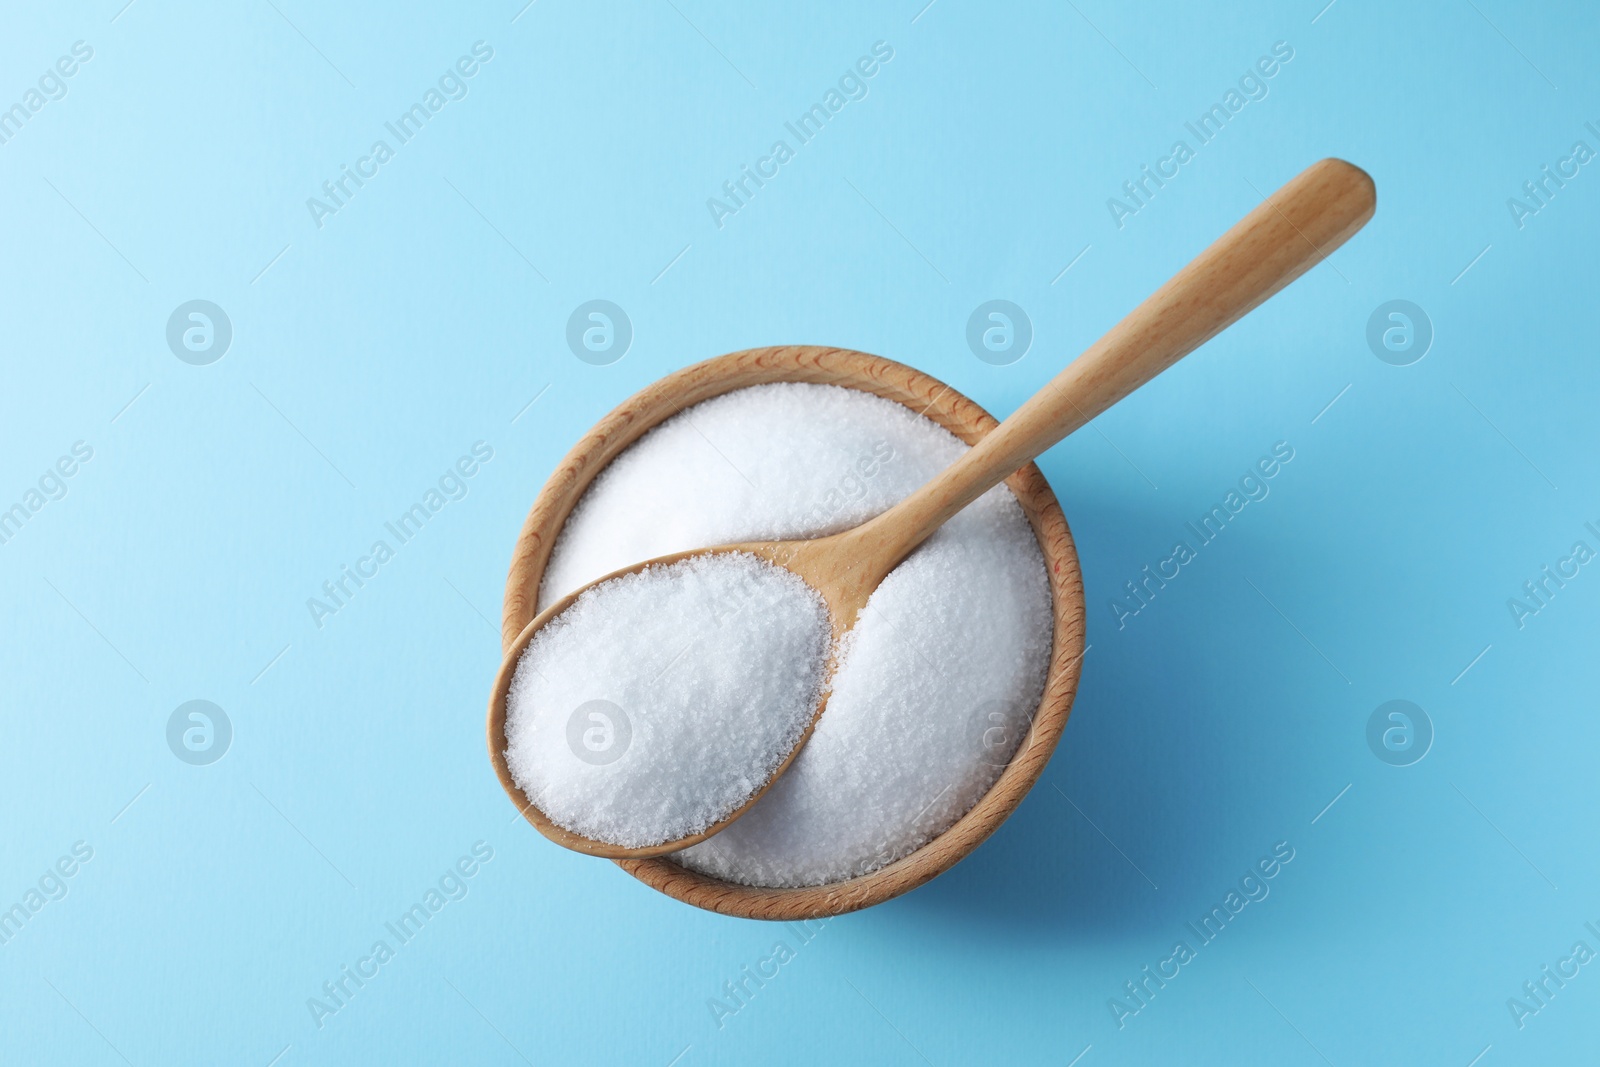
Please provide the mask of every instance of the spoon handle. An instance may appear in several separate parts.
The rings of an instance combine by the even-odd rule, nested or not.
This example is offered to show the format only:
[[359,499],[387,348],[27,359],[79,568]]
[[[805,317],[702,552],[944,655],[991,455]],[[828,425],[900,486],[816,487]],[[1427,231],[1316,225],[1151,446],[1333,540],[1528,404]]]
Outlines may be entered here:
[[1207,341],[1326,257],[1365,224],[1375,211],[1375,189],[1368,174],[1351,164],[1331,157],[1313,164],[1264,201],[1162,286],[961,458],[902,502],[859,528],[863,552],[886,573],[942,524],[977,497]]

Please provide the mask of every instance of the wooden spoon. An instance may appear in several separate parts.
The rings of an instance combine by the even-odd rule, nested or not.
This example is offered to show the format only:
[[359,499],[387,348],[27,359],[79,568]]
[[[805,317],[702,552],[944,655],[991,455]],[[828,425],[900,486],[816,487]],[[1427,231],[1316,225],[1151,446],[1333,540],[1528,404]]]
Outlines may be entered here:
[[[506,697],[521,655],[540,628],[567,609],[588,588],[628,573],[705,553],[747,552],[793,571],[825,598],[835,640],[846,633],[880,581],[940,526],[976,498],[1217,334],[1327,256],[1364,225],[1375,211],[1375,188],[1366,172],[1339,159],[1324,159],[1297,175],[1200,254],[956,462],[898,504],[854,529],[811,540],[746,542],[665,555],[610,574],[557,601],[531,620],[508,650],[495,681],[489,707],[488,735],[491,758],[503,786],[520,807],[522,794],[505,764]],[[700,834],[635,849],[593,840],[556,825],[530,802],[523,810],[530,822],[554,842],[583,853],[610,858],[644,858],[674,852],[712,836],[748,810],[790,765],[809,737],[826,703],[824,698],[803,735],[765,784],[737,809]]]

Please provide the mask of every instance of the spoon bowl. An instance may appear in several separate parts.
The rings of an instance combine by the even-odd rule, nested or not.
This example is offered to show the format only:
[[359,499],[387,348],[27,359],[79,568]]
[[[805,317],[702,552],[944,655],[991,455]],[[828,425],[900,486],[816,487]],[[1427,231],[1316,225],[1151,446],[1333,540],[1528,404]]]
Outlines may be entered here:
[[[491,693],[488,729],[494,766],[504,788],[515,800],[521,792],[504,757],[507,748],[506,723],[510,692],[521,660],[532,640],[548,623],[568,610],[589,590],[609,582],[653,568],[664,567],[693,558],[735,553],[754,556],[797,573],[813,588],[818,588],[803,569],[805,554],[793,550],[810,542],[752,541],[670,553],[613,571],[556,600],[528,622],[507,647]],[[826,704],[825,694],[810,716],[798,741],[790,748],[765,782],[732,810],[701,832],[647,846],[624,846],[591,838],[555,823],[536,803],[526,799],[522,809],[527,820],[549,839],[574,851],[605,858],[647,858],[669,854],[707,839],[740,816],[759,799],[785,771],[807,741]],[[834,614],[829,604],[830,647],[835,645],[851,625]]]

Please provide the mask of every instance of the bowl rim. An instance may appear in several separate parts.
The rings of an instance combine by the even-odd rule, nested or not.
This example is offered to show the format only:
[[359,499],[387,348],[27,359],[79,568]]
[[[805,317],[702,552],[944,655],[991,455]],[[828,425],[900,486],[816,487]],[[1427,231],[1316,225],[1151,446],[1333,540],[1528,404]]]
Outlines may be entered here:
[[[1080,676],[1086,627],[1081,571],[1071,534],[1057,501],[1041,471],[1031,462],[1006,480],[1032,525],[1046,564],[1052,599],[1053,635],[1046,683],[1026,737],[990,789],[952,825],[902,858],[872,872],[836,883],[798,888],[752,887],[700,874],[665,858],[614,860],[632,876],[670,897],[700,908],[735,917],[787,921],[829,917],[865,908],[910,891],[949,869],[977,848],[1015,809],[1040,776],[1064,731]],[[540,584],[557,537],[580,497],[608,463],[657,424],[706,399],[754,385],[783,382],[841,385],[892,400],[934,421],[970,445],[999,423],[984,408],[938,379],[887,358],[842,348],[795,345],[747,349],[708,359],[666,375],[627,398],[579,438],[538,493],[519,534],[509,566],[502,616],[502,655],[507,654],[536,611]],[[502,779],[508,796],[528,820],[526,797]],[[505,736],[496,733],[491,717],[488,740],[491,760]]]

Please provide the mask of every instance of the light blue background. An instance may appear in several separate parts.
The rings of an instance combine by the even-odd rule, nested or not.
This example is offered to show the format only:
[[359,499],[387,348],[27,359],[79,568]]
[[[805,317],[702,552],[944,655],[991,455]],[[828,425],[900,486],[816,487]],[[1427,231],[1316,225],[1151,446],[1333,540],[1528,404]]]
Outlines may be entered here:
[[[1505,0],[1124,5],[1097,0],[1005,10],[961,0],[793,10],[678,0],[613,7],[551,0],[335,10],[301,0],[12,6],[0,44],[0,106],[8,106],[80,38],[95,56],[0,151],[6,375],[0,402],[0,508],[11,505],[80,438],[95,455],[0,551],[3,604],[0,907],[18,899],[80,839],[95,855],[0,952],[1,1058],[14,1063],[1047,1063],[1500,1064],[1592,1061],[1600,967],[1586,967],[1519,1031],[1505,1002],[1600,922],[1595,641],[1600,574],[1587,567],[1520,631],[1505,603],[1600,520],[1593,272],[1600,173],[1590,165],[1520,230],[1505,203],[1600,121],[1596,13],[1581,3],[1528,9]],[[842,344],[909,362],[1005,415],[1187,259],[1301,167],[1327,154],[1355,160],[1377,180],[1378,217],[1328,263],[1042,460],[1079,541],[1091,614],[1082,688],[1058,754],[1019,812],[964,864],[908,897],[830,923],[721,1029],[706,1002],[795,931],[698,912],[545,841],[519,820],[489,771],[481,733],[509,549],[534,494],[575,437],[624,397],[674,368],[747,345]],[[1296,459],[1144,612],[1119,631],[1107,602],[1280,439]],[[719,231],[704,203],[880,39],[895,55],[826,130]],[[1279,40],[1295,50],[1268,88],[1120,231],[1105,204]],[[304,204],[478,39],[495,58],[321,230]],[[316,628],[305,603],[479,439],[495,457],[345,608]],[[1280,840],[1296,857],[1224,933],[1120,1030],[1106,1005]],[[317,1028],[306,1004],[479,839],[495,857],[344,1009]],[[637,335],[618,364],[588,366],[565,347],[567,315],[592,297],[623,305]],[[965,347],[966,316],[993,297],[1021,304],[1037,332],[1025,359],[991,367]],[[1386,766],[1364,740],[1372,709],[1400,697],[1426,709],[1437,737],[1421,763]],[[1420,363],[1389,366],[1364,341],[1372,310],[1397,297],[1423,306],[1437,334]],[[197,697],[225,708],[236,735],[220,763],[182,764],[164,739],[172,709]],[[225,308],[235,339],[219,363],[188,366],[164,342],[168,314],[196,297]]]

